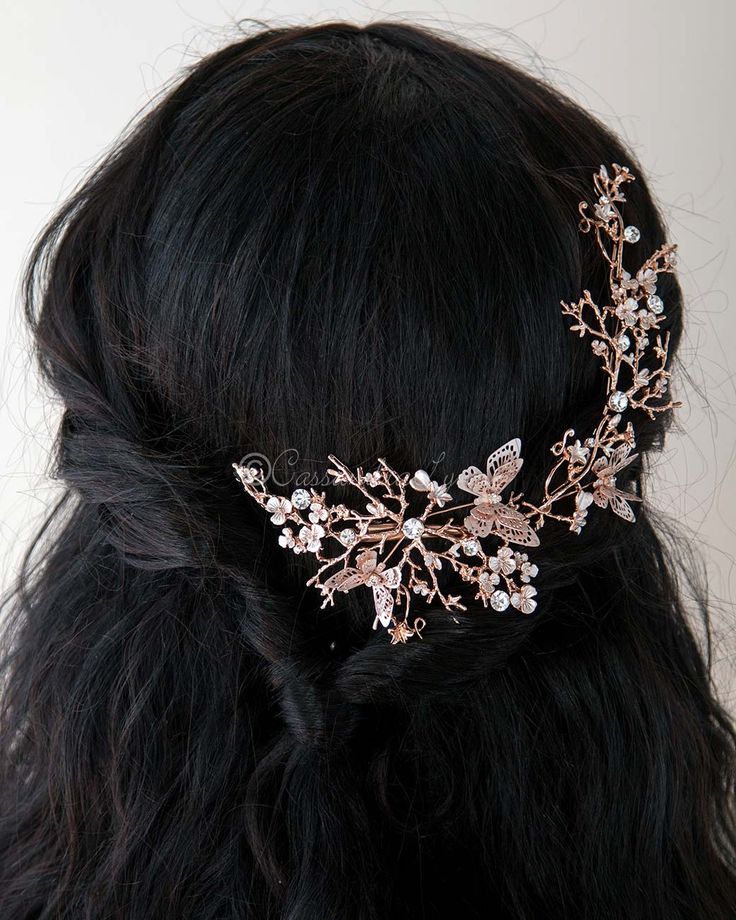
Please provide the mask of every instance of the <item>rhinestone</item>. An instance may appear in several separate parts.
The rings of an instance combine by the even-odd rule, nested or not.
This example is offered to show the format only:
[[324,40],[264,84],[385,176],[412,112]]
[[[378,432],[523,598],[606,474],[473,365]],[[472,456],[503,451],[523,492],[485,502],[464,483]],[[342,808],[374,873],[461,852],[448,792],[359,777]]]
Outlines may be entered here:
[[350,546],[354,544],[357,538],[356,532],[351,528],[345,528],[340,532],[339,537],[340,542],[345,546]]
[[626,394],[620,391],[616,391],[610,395],[608,403],[609,407],[616,412],[622,412],[628,407],[628,398]]
[[423,522],[415,518],[409,518],[404,523],[402,528],[404,535],[408,538],[413,540],[419,538],[424,531],[424,526]]
[[311,501],[310,493],[306,490],[301,488],[295,490],[292,494],[291,499],[293,506],[299,510],[304,510],[310,505]]
[[623,333],[618,337],[618,345],[621,350],[625,351],[629,348],[631,343],[630,338],[627,334]]
[[656,294],[648,295],[647,304],[652,313],[659,315],[663,312],[664,308],[663,300]]
[[631,243],[635,243],[639,241],[641,235],[639,229],[635,226],[631,225],[624,228],[624,237],[627,242]]
[[478,555],[480,548],[478,541],[473,539],[468,539],[462,543],[462,548],[465,555],[469,556]]
[[510,601],[509,596],[505,591],[497,590],[490,596],[490,604],[493,609],[500,612],[507,609]]

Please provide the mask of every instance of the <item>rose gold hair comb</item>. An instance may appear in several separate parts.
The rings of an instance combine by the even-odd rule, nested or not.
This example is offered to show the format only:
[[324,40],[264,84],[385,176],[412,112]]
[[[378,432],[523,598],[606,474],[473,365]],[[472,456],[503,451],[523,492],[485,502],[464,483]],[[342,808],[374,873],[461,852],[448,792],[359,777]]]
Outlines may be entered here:
[[[269,493],[261,468],[232,464],[246,492],[271,515],[271,523],[282,528],[279,544],[295,553],[312,553],[321,565],[307,584],[317,586],[324,598],[323,606],[334,603],[334,594],[367,587],[372,591],[376,616],[372,627],[385,626],[394,645],[420,634],[426,622],[419,616],[410,621],[411,602],[416,597],[427,603],[437,600],[449,610],[466,610],[459,596],[442,592],[437,575],[446,565],[475,589],[475,599],[501,612],[512,606],[525,615],[535,611],[537,567],[520,548],[539,546],[538,532],[548,518],[568,524],[570,532],[580,533],[592,504],[607,508],[631,523],[636,518],[629,502],[641,499],[618,488],[616,476],[636,458],[634,431],[630,421],[622,428],[622,413],[634,408],[653,416],[679,406],[667,397],[669,373],[666,369],[669,333],[659,334],[665,304],[656,292],[658,274],[674,271],[676,246],[662,245],[633,276],[623,268],[624,245],[640,240],[639,229],[625,225],[618,205],[626,201],[622,188],[634,178],[627,168],[614,164],[612,177],[603,165],[593,178],[598,198],[591,215],[587,202],[580,203],[582,233],[594,231],[599,249],[609,266],[610,304],[599,308],[586,289],[576,304],[562,303],[562,312],[575,320],[570,330],[590,337],[592,352],[599,358],[608,381],[606,402],[594,433],[581,441],[570,428],[550,450],[555,459],[546,479],[542,501],[536,506],[518,494],[502,495],[522,467],[520,439],[513,439],[490,454],[484,471],[472,465],[458,476],[457,487],[472,497],[472,501],[454,505],[448,486],[432,479],[425,470],[400,475],[381,458],[372,472],[352,471],[331,455],[333,483],[352,486],[365,510],[327,503],[325,494],[299,487],[287,498]],[[409,512],[410,493],[420,493],[426,502],[420,514]]]

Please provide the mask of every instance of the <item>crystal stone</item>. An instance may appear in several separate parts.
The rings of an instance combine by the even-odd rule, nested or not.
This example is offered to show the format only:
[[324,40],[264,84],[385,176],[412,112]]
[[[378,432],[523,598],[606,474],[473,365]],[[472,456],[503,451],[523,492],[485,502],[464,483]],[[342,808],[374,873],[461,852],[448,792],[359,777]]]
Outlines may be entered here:
[[463,542],[462,547],[463,551],[465,555],[469,556],[478,555],[480,547],[478,541],[473,539],[468,539]]
[[306,489],[298,488],[292,494],[291,499],[293,506],[299,510],[303,510],[310,506],[311,498],[309,493]]
[[351,528],[345,528],[340,532],[339,537],[340,542],[345,546],[350,546],[355,543],[357,536],[356,532]]
[[659,315],[663,312],[664,308],[663,300],[657,294],[650,294],[647,299],[647,304],[652,313]]
[[421,536],[424,531],[424,526],[423,522],[415,518],[409,518],[404,523],[402,529],[405,536],[410,539],[414,540]]
[[490,604],[493,609],[500,612],[505,610],[508,608],[510,601],[509,595],[505,591],[497,590],[490,596]]
[[641,235],[639,229],[635,226],[631,225],[624,228],[624,237],[627,242],[631,243],[635,243],[639,241]]
[[610,395],[608,403],[610,408],[617,412],[622,412],[628,407],[628,398],[626,394],[620,391],[616,391]]
[[630,346],[631,342],[630,338],[627,334],[623,333],[618,337],[618,345],[622,351],[626,351]]

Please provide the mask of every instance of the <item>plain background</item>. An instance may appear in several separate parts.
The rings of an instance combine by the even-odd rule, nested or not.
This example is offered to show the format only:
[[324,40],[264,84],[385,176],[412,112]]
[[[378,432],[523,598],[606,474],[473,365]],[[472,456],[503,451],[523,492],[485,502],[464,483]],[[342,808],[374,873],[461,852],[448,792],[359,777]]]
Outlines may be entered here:
[[246,19],[279,24],[345,19],[363,22],[382,19],[413,21],[456,33],[468,41],[501,54],[556,83],[619,132],[637,153],[663,206],[672,240],[681,244],[681,278],[688,300],[688,331],[675,391],[687,404],[654,471],[652,502],[685,526],[708,569],[716,627],[716,675],[727,703],[736,710],[736,637],[731,600],[736,594],[734,509],[736,505],[736,313],[732,293],[736,288],[736,262],[730,249],[736,187],[731,169],[736,152],[732,92],[736,79],[732,38],[736,30],[736,3],[731,0],[491,0],[456,0],[327,6],[295,0],[264,4],[207,0],[0,0],[0,333],[3,337],[0,414],[0,585],[9,588],[24,547],[58,490],[45,476],[58,410],[38,386],[22,325],[18,295],[20,269],[35,233],[125,126],[183,67],[254,25]]

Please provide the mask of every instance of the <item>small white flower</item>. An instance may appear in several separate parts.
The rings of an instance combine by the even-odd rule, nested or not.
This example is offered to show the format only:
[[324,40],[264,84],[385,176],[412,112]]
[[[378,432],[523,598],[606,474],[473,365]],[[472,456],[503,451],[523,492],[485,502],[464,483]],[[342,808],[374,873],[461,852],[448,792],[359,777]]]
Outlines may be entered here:
[[299,534],[299,539],[307,552],[316,553],[320,551],[321,547],[321,541],[325,534],[324,528],[318,524],[313,524],[309,527],[305,526],[300,529]]
[[538,568],[535,564],[528,562],[524,562],[521,567],[521,581],[527,583],[538,574]]
[[431,570],[431,569],[440,570],[442,567],[442,560],[434,553],[428,553],[424,556],[423,560],[426,567]]
[[638,321],[640,328],[646,331],[652,328],[657,322],[657,316],[643,309],[638,312]]
[[284,548],[294,548],[295,542],[294,534],[291,528],[284,528],[281,535],[279,536],[278,541],[279,545]]
[[380,471],[374,471],[365,474],[364,478],[367,483],[372,487],[376,487],[380,485],[382,479]]
[[425,583],[420,581],[415,584],[413,588],[414,593],[424,596],[428,595],[430,593],[431,589],[429,585]]
[[324,505],[319,501],[315,501],[310,504],[310,512],[308,516],[310,521],[314,524],[317,524],[322,521],[327,520],[328,516],[328,512]]
[[657,274],[651,267],[646,269],[641,269],[637,274],[637,280],[639,284],[648,294],[653,294],[656,290]]
[[634,278],[633,279],[628,271],[624,270],[622,274],[621,284],[613,287],[612,292],[616,301],[624,299],[628,291],[637,289],[638,285],[638,281]]
[[283,525],[287,519],[287,515],[291,513],[292,509],[292,505],[289,500],[281,497],[271,496],[268,500],[265,507],[267,512],[271,514],[271,522],[278,526]]
[[513,551],[508,547],[501,547],[497,552],[495,556],[489,557],[488,562],[489,568],[495,573],[500,573],[508,575],[514,572],[516,568],[516,560]]
[[377,502],[375,503],[371,502],[366,505],[366,511],[373,516],[378,517],[382,517],[386,515],[386,507],[381,503]]
[[537,603],[533,598],[537,593],[537,589],[530,585],[525,584],[516,592],[512,593],[511,598],[511,604],[521,612],[525,614],[530,614],[536,609]]
[[257,469],[253,467],[238,467],[238,473],[241,479],[244,484],[252,484],[257,479],[258,473]]
[[616,315],[626,326],[631,327],[636,325],[638,317],[638,301],[633,297],[628,297],[617,305],[615,311]]
[[608,351],[608,346],[606,342],[599,339],[593,341],[591,346],[593,353],[600,357],[605,356]]
[[483,591],[490,594],[500,582],[500,576],[496,573],[485,571],[481,573],[479,580],[479,585]]

